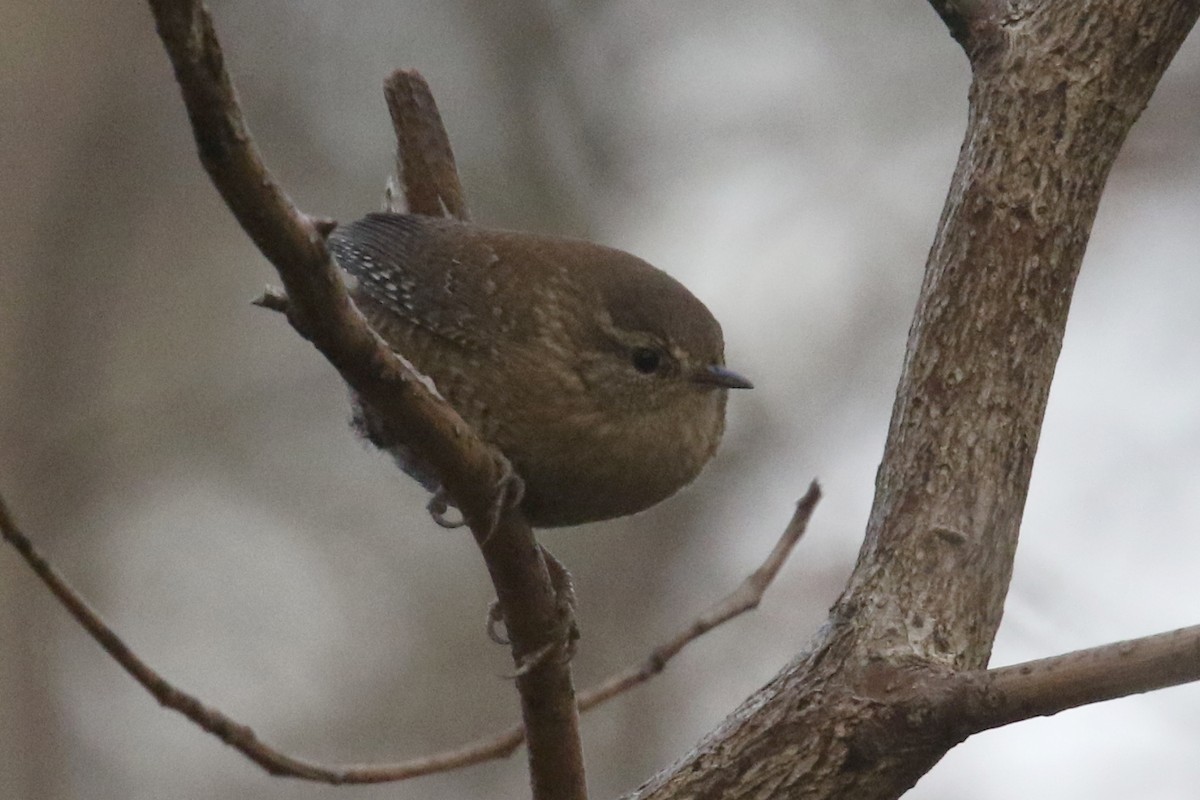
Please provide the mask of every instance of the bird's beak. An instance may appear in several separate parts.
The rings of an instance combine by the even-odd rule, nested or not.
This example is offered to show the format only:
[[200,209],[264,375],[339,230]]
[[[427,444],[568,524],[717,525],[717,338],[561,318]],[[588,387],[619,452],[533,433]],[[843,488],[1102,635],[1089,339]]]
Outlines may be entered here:
[[709,365],[693,373],[692,378],[693,382],[728,389],[753,389],[753,384],[741,375],[721,365]]

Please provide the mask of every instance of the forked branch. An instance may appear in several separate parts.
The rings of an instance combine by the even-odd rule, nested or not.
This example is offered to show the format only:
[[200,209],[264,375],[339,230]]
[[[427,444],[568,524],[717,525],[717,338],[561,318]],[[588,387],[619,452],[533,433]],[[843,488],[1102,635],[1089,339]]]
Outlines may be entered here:
[[[1087,3],[1027,0],[934,0],[933,5],[966,51],[973,70],[965,139],[924,271],[862,549],[847,586],[809,649],[740,707],[678,764],[637,791],[637,800],[674,800],[693,797],[832,798],[891,800],[906,791],[957,742],[982,726],[1060,709],[1053,695],[1062,689],[1076,704],[1188,678],[1196,657],[1183,636],[1165,651],[1160,674],[1154,658],[1127,670],[1110,650],[1088,668],[1034,670],[1024,683],[1020,671],[984,672],[1003,610],[1039,436],[1075,282],[1107,176],[1126,135],[1200,12],[1200,0],[1097,0]],[[987,682],[986,699],[1002,686],[1011,704],[994,718],[934,713],[940,725],[925,724],[920,712],[942,710],[943,692],[971,691],[975,679]],[[1051,676],[1071,678],[1055,687]]]

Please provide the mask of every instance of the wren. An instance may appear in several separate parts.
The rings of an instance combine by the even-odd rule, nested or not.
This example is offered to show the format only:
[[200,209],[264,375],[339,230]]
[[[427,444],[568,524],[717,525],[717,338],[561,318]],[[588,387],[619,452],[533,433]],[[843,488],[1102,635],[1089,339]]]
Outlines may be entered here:
[[[438,392],[486,440],[503,452],[525,483],[521,509],[535,527],[568,526],[635,513],[660,502],[693,480],[714,453],[723,434],[727,389],[752,387],[749,381],[724,366],[722,328],[703,303],[669,275],[628,253],[584,241],[489,229],[449,219],[381,212],[335,229],[328,239],[329,250],[352,281],[351,298],[389,345],[432,381]],[[357,425],[366,438],[394,454],[402,467],[429,490],[438,488],[438,478],[386,434],[367,408],[358,409]]]

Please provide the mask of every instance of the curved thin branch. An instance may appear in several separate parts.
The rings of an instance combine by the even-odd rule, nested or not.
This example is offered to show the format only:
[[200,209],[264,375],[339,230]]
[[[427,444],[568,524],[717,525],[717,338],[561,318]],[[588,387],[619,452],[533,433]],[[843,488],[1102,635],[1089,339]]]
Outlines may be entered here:
[[334,784],[375,783],[394,781],[452,769],[511,754],[524,739],[523,728],[453,750],[394,764],[376,765],[326,765],[288,756],[260,740],[253,730],[170,683],[132,651],[129,647],[45,559],[15,523],[2,497],[0,497],[0,536],[12,545],[71,615],[113,659],[163,706],[179,712],[202,728],[237,750],[271,774]]
[[[258,738],[253,730],[170,683],[131,650],[119,636],[37,550],[17,525],[0,495],[0,536],[11,544],[68,611],[108,654],[163,706],[175,710],[237,750],[271,774],[333,784],[366,784],[392,782],[451,770],[509,756],[525,741],[525,728],[521,724],[454,749],[389,764],[367,765],[353,764],[329,765],[289,756]],[[583,713],[656,676],[689,642],[756,606],[805,531],[821,492],[815,481],[797,505],[791,521],[765,561],[732,592],[678,634],[656,648],[646,660],[579,694],[578,708]]]

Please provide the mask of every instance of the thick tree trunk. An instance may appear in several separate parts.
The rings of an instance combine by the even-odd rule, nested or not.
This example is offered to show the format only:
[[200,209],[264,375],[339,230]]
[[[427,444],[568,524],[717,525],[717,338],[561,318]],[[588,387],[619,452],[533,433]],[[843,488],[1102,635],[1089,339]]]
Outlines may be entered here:
[[970,57],[974,73],[965,141],[926,269],[866,535],[853,577],[811,648],[744,704],[677,766],[655,778],[635,795],[639,800],[705,797],[895,798],[978,726],[936,698],[963,676],[986,666],[1000,621],[1036,447],[1073,290],[1105,181],[1125,137],[1200,11],[1200,0],[1098,0],[1094,2],[986,2],[933,3]]

